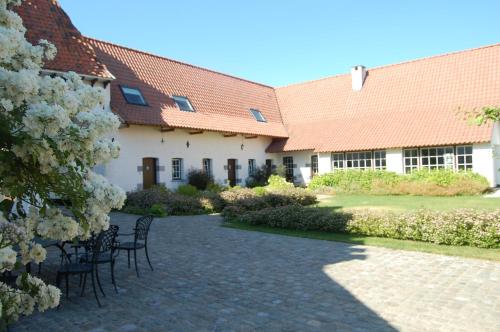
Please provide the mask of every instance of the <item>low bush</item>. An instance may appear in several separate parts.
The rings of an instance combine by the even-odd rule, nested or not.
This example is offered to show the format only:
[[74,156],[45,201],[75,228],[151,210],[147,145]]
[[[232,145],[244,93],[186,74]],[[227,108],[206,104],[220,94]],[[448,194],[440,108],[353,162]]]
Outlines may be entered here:
[[153,205],[158,203],[161,204],[167,200],[171,193],[163,186],[155,186],[149,189],[130,192],[128,191],[125,206],[138,208],[145,209],[149,209]]
[[360,210],[349,212],[337,212],[327,208],[313,208],[296,205],[264,209],[257,211],[230,211],[224,216],[229,220],[235,220],[254,225],[263,225],[280,228],[304,230],[313,230],[350,233],[354,234],[430,242],[438,244],[471,246],[489,248],[500,248],[500,210],[490,211],[463,209],[444,212],[425,210],[398,213],[386,211]]
[[209,191],[215,193],[219,193],[227,189],[227,188],[219,184],[214,182],[210,182],[207,186],[206,191]]
[[194,196],[198,195],[199,192],[197,188],[194,186],[190,184],[184,184],[178,186],[176,192],[179,194],[186,196],[194,197]]
[[375,171],[367,170],[342,170],[317,176],[310,181],[309,188],[319,192],[325,192],[325,189],[332,188],[334,192],[339,193],[357,194],[406,195],[445,196],[466,195],[475,195],[483,193],[489,188],[488,181],[480,175],[470,172],[455,172],[451,170],[420,170],[408,175],[379,170]]
[[246,179],[246,186],[250,188],[259,187],[267,185],[268,177],[267,169],[266,165],[263,165],[254,170],[253,174]]
[[202,170],[196,169],[191,169],[188,173],[188,184],[195,187],[196,188],[201,191],[206,190],[208,186],[211,182],[213,182],[211,177],[206,173]]
[[166,212],[163,205],[161,204],[155,204],[149,209],[149,213],[154,216],[158,217],[162,217],[166,216],[167,213]]
[[268,188],[273,189],[283,189],[292,188],[294,187],[293,183],[287,182],[285,178],[279,175],[271,175],[268,180]]

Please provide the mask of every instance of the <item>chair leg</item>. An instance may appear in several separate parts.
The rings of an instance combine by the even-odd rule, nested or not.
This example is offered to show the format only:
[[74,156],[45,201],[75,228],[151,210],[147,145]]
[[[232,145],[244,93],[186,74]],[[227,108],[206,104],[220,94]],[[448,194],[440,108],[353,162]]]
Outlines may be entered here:
[[101,304],[98,298],[98,296],[95,284],[94,275],[93,271],[89,272],[91,273],[92,285],[94,294],[99,307],[101,307]]
[[111,261],[111,266],[110,264],[111,269],[111,273],[112,283],[114,287],[116,293],[118,294],[117,286],[116,283],[114,273],[114,267],[115,263],[113,258]]
[[[81,292],[80,296],[83,296],[84,294],[85,287],[86,285],[87,273],[84,273],[83,278],[83,282],[81,284]],[[82,278],[82,275],[80,275],[80,278]]]
[[130,268],[130,250],[127,250],[128,260],[128,268]]
[[139,275],[137,261],[137,251],[134,247],[134,260],[136,272],[138,279],[139,277]]
[[154,270],[150,261],[148,253],[148,248],[146,244],[145,248],[145,252],[147,260],[148,263],[152,271],[154,271]]
[[65,274],[65,278],[66,294],[66,298],[69,298],[69,275],[67,274]]
[[100,280],[98,270],[98,264],[96,264],[95,267],[95,273],[98,286],[100,290],[103,295],[103,297],[107,297],[106,296],[103,290]]

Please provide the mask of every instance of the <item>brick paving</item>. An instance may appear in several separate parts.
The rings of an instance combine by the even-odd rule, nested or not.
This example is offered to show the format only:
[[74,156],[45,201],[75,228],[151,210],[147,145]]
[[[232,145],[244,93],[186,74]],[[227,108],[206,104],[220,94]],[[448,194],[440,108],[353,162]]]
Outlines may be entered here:
[[[10,329],[14,332],[29,331],[269,331],[500,331],[500,263],[323,241],[290,237],[231,229],[220,226],[221,219],[217,216],[166,217],[155,220],[152,227],[151,256],[155,272],[149,270],[143,253],[139,254],[141,278],[137,278],[133,269],[127,269],[125,254],[118,258],[117,275],[119,294],[113,293],[107,266],[100,269],[107,298],[102,298],[103,308],[98,308],[89,286],[84,297],[78,297],[77,277],[73,280],[69,300],[63,299],[60,310],[53,310],[24,319]],[[131,230],[135,216],[113,214],[113,223],[120,225],[123,233]],[[50,266],[45,266],[44,273],[51,281]]]

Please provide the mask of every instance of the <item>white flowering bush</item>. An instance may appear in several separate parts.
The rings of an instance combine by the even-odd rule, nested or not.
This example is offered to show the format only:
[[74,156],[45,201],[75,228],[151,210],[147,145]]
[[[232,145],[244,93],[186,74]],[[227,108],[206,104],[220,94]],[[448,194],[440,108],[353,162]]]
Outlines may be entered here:
[[[0,212],[0,271],[3,277],[0,283],[0,318],[3,326],[17,320],[20,315],[30,315],[36,307],[40,311],[58,306],[61,291],[26,273],[20,274],[15,283],[7,283],[5,273],[30,262],[41,263],[46,257],[46,250],[32,240],[36,236],[63,241],[77,238],[86,239],[93,233],[97,233],[109,227],[109,210],[121,207],[126,197],[123,191],[92,171],[94,166],[105,163],[119,154],[119,145],[107,136],[119,126],[119,118],[103,109],[103,90],[84,83],[76,73],[68,73],[61,77],[41,75],[43,62],[54,58],[57,50],[49,42],[42,40],[35,46],[27,41],[21,18],[11,8],[20,4],[19,0],[0,0]],[[69,214],[63,214],[60,208],[52,203],[55,196],[63,202]]]

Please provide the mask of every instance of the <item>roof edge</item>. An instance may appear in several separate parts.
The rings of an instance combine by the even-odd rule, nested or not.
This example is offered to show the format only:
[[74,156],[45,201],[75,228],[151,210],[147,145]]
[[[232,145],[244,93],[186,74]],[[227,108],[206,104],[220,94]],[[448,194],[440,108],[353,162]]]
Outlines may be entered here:
[[240,77],[218,71],[204,67],[173,59],[146,51],[140,50],[110,42],[87,36],[82,36],[85,38],[92,41],[103,43],[113,46],[122,48],[131,51],[144,54],[145,55],[152,56],[157,58],[174,62],[178,64],[183,65],[202,70],[221,75],[249,83],[259,85],[273,90],[276,89],[272,86],[257,82],[253,81]]

